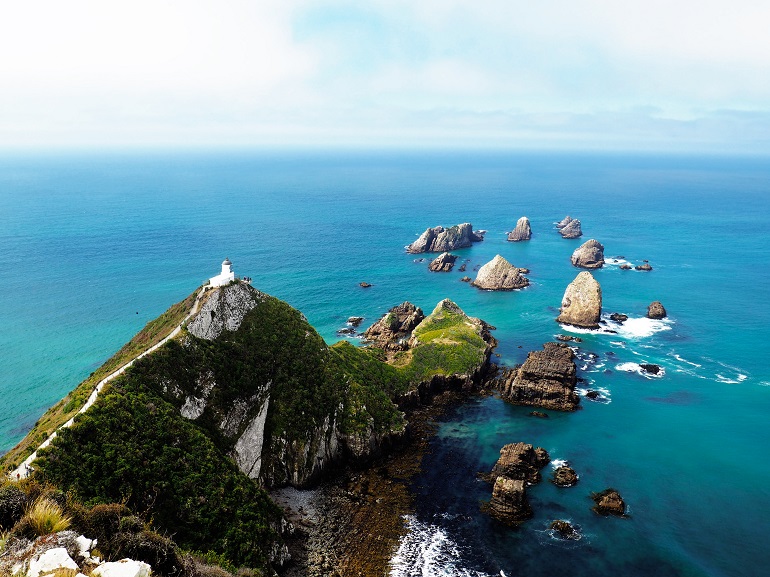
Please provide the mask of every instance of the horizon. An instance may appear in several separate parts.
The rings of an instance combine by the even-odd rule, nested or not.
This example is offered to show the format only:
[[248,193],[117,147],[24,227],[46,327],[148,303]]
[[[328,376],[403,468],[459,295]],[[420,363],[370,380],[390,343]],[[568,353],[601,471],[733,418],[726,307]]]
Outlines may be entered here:
[[418,4],[372,0],[365,3],[302,0],[253,2],[237,0],[221,5],[208,0],[154,2],[139,0],[129,7],[111,6],[90,0],[74,0],[65,5],[51,0],[6,7],[0,40],[0,50],[11,56],[0,63],[5,88],[0,96],[0,150],[111,148],[387,148],[658,152],[770,155],[770,47],[765,38],[770,21],[770,8],[750,0],[670,3],[632,0],[621,5],[605,0],[552,0],[537,6],[491,0],[480,6],[463,0],[428,1]]

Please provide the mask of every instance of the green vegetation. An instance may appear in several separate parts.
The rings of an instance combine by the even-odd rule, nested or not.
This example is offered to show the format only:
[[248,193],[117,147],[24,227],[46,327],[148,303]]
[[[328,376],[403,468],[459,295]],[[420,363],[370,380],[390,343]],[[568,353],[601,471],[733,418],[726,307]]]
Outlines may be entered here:
[[73,416],[83,406],[98,383],[104,378],[170,334],[181,322],[190,311],[195,301],[196,291],[184,300],[174,305],[157,318],[151,321],[135,336],[114,355],[65,397],[45,413],[36,423],[28,435],[15,447],[0,459],[0,469],[7,470],[13,469],[34,451],[36,447],[54,431]]
[[487,345],[479,333],[479,327],[453,303],[444,300],[414,331],[413,335],[416,339],[416,345],[411,349],[396,356],[396,363],[410,382],[417,382],[428,379],[434,375],[471,374],[483,364]]

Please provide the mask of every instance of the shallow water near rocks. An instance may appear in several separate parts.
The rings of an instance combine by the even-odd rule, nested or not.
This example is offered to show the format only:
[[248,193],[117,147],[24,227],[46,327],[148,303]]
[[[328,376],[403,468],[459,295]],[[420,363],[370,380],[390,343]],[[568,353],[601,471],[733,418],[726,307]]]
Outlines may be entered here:
[[[429,312],[444,297],[497,327],[499,362],[512,366],[559,333],[576,335],[581,393],[600,391],[596,401],[583,397],[581,411],[538,419],[491,396],[457,407],[442,420],[414,488],[418,498],[409,533],[395,557],[392,575],[581,575],[759,576],[770,561],[763,538],[770,498],[766,435],[770,397],[768,285],[769,281],[770,164],[764,159],[489,153],[136,153],[0,156],[0,269],[5,271],[0,314],[0,398],[0,452],[14,445],[42,414],[154,318],[219,271],[221,260],[230,257],[237,275],[252,276],[254,286],[299,308],[329,343],[350,316],[365,316],[361,330],[399,302],[409,300]],[[566,459],[581,477],[576,487],[560,489],[545,481],[529,490],[535,518],[513,531],[481,515],[479,505],[492,491],[475,473],[490,470],[502,445],[518,440],[545,447],[554,459]],[[569,264],[572,251],[589,237],[598,239],[615,262],[593,273],[603,288],[605,317],[616,311],[630,316],[622,326],[608,321],[599,332],[564,329],[554,322],[565,287],[579,272]],[[402,249],[428,227],[466,222],[488,231],[485,241],[457,252],[468,272],[433,273]],[[499,253],[516,266],[530,268],[530,287],[510,293],[480,292],[459,279]],[[591,512],[589,494],[611,486],[619,490],[631,509],[628,519],[602,518]],[[574,543],[555,540],[546,528],[557,517],[577,524],[584,538]],[[562,240],[552,225],[567,214],[581,220],[584,236],[579,240]],[[524,214],[532,221],[533,239],[509,244],[505,235]],[[664,322],[644,320],[647,304],[659,299],[670,314]],[[653,271],[620,270],[620,263],[638,264],[648,258]],[[644,374],[635,368],[647,362],[662,367],[661,376]]]

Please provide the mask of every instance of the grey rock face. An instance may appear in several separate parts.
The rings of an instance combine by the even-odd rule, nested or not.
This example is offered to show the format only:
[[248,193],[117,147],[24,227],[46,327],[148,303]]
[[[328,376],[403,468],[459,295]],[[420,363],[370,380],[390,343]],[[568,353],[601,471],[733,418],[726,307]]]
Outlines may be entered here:
[[236,283],[213,289],[204,296],[205,300],[196,316],[188,323],[187,327],[190,333],[200,338],[212,340],[218,337],[224,330],[233,331],[238,329],[246,314],[264,299],[264,294],[244,283]]
[[515,229],[508,234],[508,241],[516,242],[521,241],[530,240],[532,233],[529,219],[525,216],[522,216],[517,222]]
[[582,236],[582,232],[580,220],[572,219],[569,223],[562,228],[559,231],[563,238],[567,239],[571,239],[578,238]]
[[523,276],[522,271],[513,265],[500,255],[496,255],[493,260],[487,263],[480,268],[475,279],[471,285],[484,290],[512,290],[524,288],[529,285],[529,280]]
[[661,319],[667,316],[666,310],[660,301],[653,301],[648,307],[647,314],[646,316],[651,319]]
[[457,258],[458,257],[447,252],[444,252],[435,259],[429,264],[429,270],[435,272],[450,272],[452,269]]
[[557,229],[562,229],[565,227],[573,220],[571,216],[567,215],[563,220],[555,224]]
[[418,307],[407,301],[393,308],[384,316],[367,329],[364,333],[364,339],[369,344],[387,351],[399,351],[407,349],[409,339],[413,330],[425,317],[423,311]]
[[428,228],[417,240],[406,247],[407,252],[412,253],[435,252],[447,252],[458,249],[470,247],[473,242],[479,242],[483,240],[483,234],[474,232],[470,223],[463,223],[446,229],[440,226],[432,228]]
[[593,238],[584,243],[573,252],[571,259],[572,265],[576,267],[591,269],[596,269],[601,268],[604,264],[604,246]]
[[561,314],[556,318],[557,322],[568,324],[579,327],[593,329],[598,328],[602,303],[602,294],[600,285],[587,270],[579,273],[573,282],[568,285],[563,298],[561,308]]
[[503,446],[500,451],[500,456],[493,468],[491,475],[494,478],[502,476],[514,479],[520,479],[532,484],[540,482],[541,478],[540,470],[549,463],[550,457],[546,450],[540,447],[536,449],[530,444],[519,442]]

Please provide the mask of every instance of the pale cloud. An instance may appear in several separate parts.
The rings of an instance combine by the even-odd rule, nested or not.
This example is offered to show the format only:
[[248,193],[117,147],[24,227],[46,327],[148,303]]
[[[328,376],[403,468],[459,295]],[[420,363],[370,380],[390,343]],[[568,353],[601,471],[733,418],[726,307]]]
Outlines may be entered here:
[[139,0],[129,3],[77,0],[32,0],[2,6],[0,17],[0,145],[285,145],[362,145],[436,144],[508,146],[611,146],[679,148],[769,149],[767,116],[770,107],[770,41],[770,4],[755,1],[543,0],[539,2],[439,0],[404,1],[210,0]]

